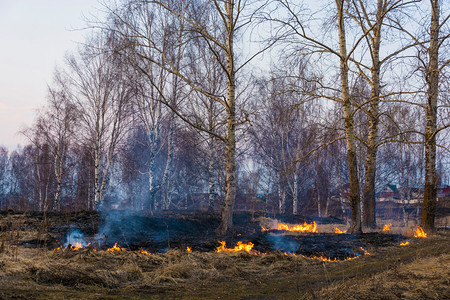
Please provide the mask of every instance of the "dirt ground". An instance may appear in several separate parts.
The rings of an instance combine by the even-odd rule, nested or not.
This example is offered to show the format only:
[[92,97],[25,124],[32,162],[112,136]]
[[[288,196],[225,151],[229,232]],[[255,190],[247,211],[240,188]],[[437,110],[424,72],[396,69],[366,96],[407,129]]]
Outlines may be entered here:
[[[335,226],[345,230],[345,225],[334,220],[319,220],[318,233],[304,234],[261,232],[260,225],[268,222],[268,218],[242,215],[236,217],[236,231],[227,236],[218,236],[213,229],[217,221],[215,217],[198,214],[175,214],[150,218],[142,217],[125,220],[114,218],[118,223],[108,225],[108,241],[103,241],[104,245],[95,249],[91,246],[77,250],[66,248],[54,250],[61,245],[68,230],[76,228],[91,237],[103,230],[110,216],[103,216],[96,213],[48,214],[2,212],[0,218],[0,299],[450,299],[450,232],[443,230],[425,238],[412,238],[412,229],[391,228],[397,233],[370,233],[361,235],[337,234],[331,233]],[[231,249],[240,240],[254,243],[252,252],[215,252],[219,240],[224,240]],[[274,248],[273,236],[281,237],[288,246],[295,243],[295,250],[288,254]],[[114,252],[104,251],[120,237],[125,249]],[[331,255],[336,261],[323,261],[313,257]],[[410,245],[400,246],[401,241],[408,241]],[[129,234],[134,227],[138,233],[134,235]],[[185,250],[189,245],[193,248],[192,253]],[[287,220],[297,224],[303,220]],[[344,260],[347,254],[354,259]],[[155,238],[155,232],[161,233]]]

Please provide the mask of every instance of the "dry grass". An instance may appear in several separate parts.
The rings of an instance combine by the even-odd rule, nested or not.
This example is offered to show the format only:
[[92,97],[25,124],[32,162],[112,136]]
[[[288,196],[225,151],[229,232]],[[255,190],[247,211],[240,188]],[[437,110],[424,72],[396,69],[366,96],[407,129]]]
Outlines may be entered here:
[[450,228],[450,216],[446,216],[442,217],[436,218],[435,222],[435,226],[440,227],[446,228]]
[[443,254],[442,256],[421,259],[417,259],[411,263],[401,265],[392,270],[389,270],[375,275],[363,280],[356,279],[342,283],[337,283],[323,290],[320,296],[326,299],[431,299],[450,299],[450,254]]
[[[421,239],[409,247],[390,247],[372,255],[348,262],[326,263],[301,257],[287,256],[280,253],[271,253],[264,255],[254,255],[243,252],[236,253],[192,252],[174,249],[164,254],[145,255],[137,251],[105,252],[96,252],[91,249],[54,251],[46,251],[35,249],[19,248],[17,253],[7,249],[0,256],[0,298],[13,298],[28,293],[27,298],[43,298],[65,296],[72,294],[74,298],[96,299],[93,294],[105,295],[112,291],[111,298],[132,298],[142,292],[163,293],[168,297],[187,299],[204,299],[216,294],[229,299],[239,299],[243,295],[263,296],[268,295],[289,299],[293,298],[356,299],[375,299],[418,298],[443,299],[442,295],[449,296],[449,269],[450,255],[444,251],[448,248],[448,239]],[[14,294],[5,297],[4,289]],[[409,261],[411,257],[412,262],[401,264],[402,260]]]
[[[277,253],[269,253],[265,255],[253,255],[245,252],[233,253],[195,252],[189,253],[183,250],[173,249],[163,254],[146,255],[138,251],[100,252],[87,248],[76,251],[67,250],[57,251],[19,246],[21,242],[44,237],[45,230],[36,229],[17,218],[8,217],[1,220],[0,226],[4,229],[0,234],[0,298],[53,299],[67,298],[82,299],[144,299],[164,297],[182,299],[207,299],[220,297],[228,299],[240,299],[245,296],[292,299],[296,298],[353,299],[371,299],[422,298],[439,299],[449,297],[449,244],[450,236],[446,234],[436,235],[428,239],[412,239],[409,247],[394,246],[368,250],[373,254],[352,261],[329,263]],[[336,226],[342,230],[347,229],[340,224],[319,225],[319,232],[333,232]],[[406,231],[394,222],[390,231],[413,232],[414,223]],[[271,222],[271,219],[260,219],[261,225]]]
[[146,255],[138,252],[124,251],[118,253],[98,252],[91,249],[85,249],[74,251],[68,249],[56,251],[40,251],[36,249],[19,248],[16,254],[9,250],[0,255],[0,278],[14,278],[46,285],[60,285],[75,288],[89,285],[105,288],[122,288],[130,284],[141,287],[146,287],[205,281],[216,282],[234,280],[246,280],[254,276],[260,278],[268,277],[288,271],[291,265],[306,264],[306,260],[300,257],[291,257],[276,253],[264,255],[253,255],[245,253],[206,253],[196,252],[190,253],[180,250],[171,250],[164,254],[158,254]]

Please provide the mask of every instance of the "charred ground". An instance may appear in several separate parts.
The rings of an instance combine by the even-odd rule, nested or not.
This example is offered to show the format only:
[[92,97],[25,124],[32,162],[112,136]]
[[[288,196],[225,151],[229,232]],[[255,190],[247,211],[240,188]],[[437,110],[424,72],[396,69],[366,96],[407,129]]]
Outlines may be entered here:
[[[262,215],[243,213],[235,214],[235,231],[225,236],[216,233],[220,218],[215,213],[181,213],[173,212],[151,217],[127,214],[123,212],[104,213],[86,212],[57,214],[27,213],[17,213],[10,211],[1,213],[0,269],[1,279],[0,297],[5,298],[72,298],[174,298],[215,298],[220,297],[241,299],[288,298],[349,298],[382,297],[395,299],[405,294],[410,297],[440,299],[448,296],[449,236],[445,230],[426,239],[417,239],[397,234],[375,232],[358,235],[326,233],[309,233],[295,234],[273,230],[262,231],[260,225],[274,219],[293,224],[313,221],[312,219],[288,216],[276,216],[270,219]],[[116,253],[94,251],[92,247],[74,251],[67,249],[60,251],[53,250],[62,245],[68,232],[76,229],[83,233],[87,240],[96,244],[98,250],[105,249],[116,243],[127,250]],[[254,243],[254,251],[267,254],[254,255],[246,253],[214,253],[215,248],[222,239],[231,247],[239,241]],[[321,230],[335,226],[345,227],[340,220],[334,218],[314,219]],[[397,281],[406,286],[393,293],[374,293],[386,283],[391,283]],[[329,257],[341,260],[348,257],[359,257],[350,261],[325,262],[310,258],[315,256]],[[413,281],[432,283],[415,293]],[[399,243],[408,239],[412,244],[400,248]],[[187,245],[193,249],[192,253],[185,252]],[[149,255],[141,253],[141,249],[153,253]],[[351,287],[353,293],[344,294]],[[286,251],[297,255],[284,255]],[[364,255],[366,250],[372,255]],[[431,265],[434,271],[430,276]]]

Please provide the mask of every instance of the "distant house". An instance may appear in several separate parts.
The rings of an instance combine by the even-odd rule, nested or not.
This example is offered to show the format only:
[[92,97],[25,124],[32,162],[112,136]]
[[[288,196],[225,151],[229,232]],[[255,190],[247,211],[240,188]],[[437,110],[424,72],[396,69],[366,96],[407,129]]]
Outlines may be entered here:
[[266,211],[267,207],[266,208],[266,203],[264,199],[264,194],[260,194],[256,193],[258,194],[243,194],[236,197],[235,204],[235,210],[238,211]]
[[437,197],[439,198],[443,198],[450,197],[450,186],[446,185],[442,185],[437,188]]
[[381,190],[378,196],[379,201],[383,202],[384,201],[388,201],[397,202],[396,200],[400,199],[399,198],[399,191],[395,185],[388,184]]

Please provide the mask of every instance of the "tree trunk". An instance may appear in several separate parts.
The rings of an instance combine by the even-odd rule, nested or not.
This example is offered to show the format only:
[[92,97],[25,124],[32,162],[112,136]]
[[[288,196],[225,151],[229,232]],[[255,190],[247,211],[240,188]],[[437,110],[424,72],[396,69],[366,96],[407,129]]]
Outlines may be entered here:
[[317,188],[317,204],[318,216],[319,218],[322,217],[321,210],[320,195],[319,191],[318,190]]
[[[170,180],[169,179],[172,175],[172,164],[174,152],[173,149],[173,137],[175,128],[174,125],[175,125],[174,120],[174,115],[172,111],[170,118],[170,123],[169,134],[167,144],[167,158],[160,185],[161,188],[167,184]],[[168,209],[170,204],[170,203],[166,197],[163,201],[162,209]],[[169,188],[167,186],[167,192],[169,192]]]
[[209,211],[213,211],[214,207],[215,197],[214,180],[213,171],[213,155],[214,151],[213,146],[213,138],[211,137],[209,141],[209,146],[208,151],[209,149],[208,157],[209,161],[208,162],[208,189],[209,193],[208,200],[208,209]]
[[376,208],[375,189],[376,167],[376,155],[377,149],[372,146],[370,135],[373,132],[369,128],[369,146],[367,150],[367,153],[365,169],[365,179],[363,189],[363,226],[367,228],[376,228]]
[[91,205],[90,209],[95,209],[100,202],[101,201],[100,194],[100,179],[101,181],[100,174],[101,154],[98,144],[95,146],[94,153],[94,197],[93,202]]
[[378,111],[380,91],[380,64],[379,53],[381,41],[381,28],[383,21],[385,10],[383,3],[383,0],[378,0],[376,22],[377,22],[373,30],[373,37],[370,38],[372,51],[371,52],[372,61],[371,76],[371,95],[369,113],[369,129],[367,145],[367,152],[365,168],[365,177],[363,189],[363,204],[364,208],[363,213],[363,225],[367,228],[376,228],[376,209],[375,188],[375,184],[377,164],[377,153],[378,127],[379,115]]
[[[65,154],[65,150],[59,150],[62,149],[58,146],[56,155],[54,155],[54,168],[56,183],[56,189],[54,197],[54,205],[53,209],[56,211],[60,211],[61,209],[61,200],[62,182],[64,173],[63,168],[63,161]],[[62,152],[61,155],[58,153]]]
[[235,28],[234,9],[234,0],[229,0],[225,2],[225,8],[227,21],[226,60],[226,66],[228,78],[228,83],[227,90],[228,90],[226,111],[227,115],[227,119],[226,123],[227,131],[225,145],[225,167],[226,171],[225,186],[225,198],[222,207],[222,212],[221,223],[219,227],[219,231],[222,235],[231,229],[232,223],[233,212],[236,194],[236,169],[235,164],[236,142],[236,118],[235,87],[236,89],[234,58],[233,42]]
[[293,191],[293,215],[297,215],[298,213],[298,179],[297,170],[295,170],[294,173],[294,181],[293,186],[294,184]]
[[438,87],[439,79],[438,59],[439,41],[439,0],[430,0],[431,4],[431,16],[430,39],[430,45],[428,50],[429,58],[429,65],[426,74],[426,78],[428,86],[427,121],[425,139],[425,184],[421,223],[422,229],[431,231],[434,230],[435,210],[437,193],[436,172],[436,134],[437,112]]
[[350,198],[351,218],[351,222],[349,230],[350,233],[358,233],[362,232],[361,225],[361,204],[358,177],[358,170],[356,152],[355,134],[353,124],[353,111],[350,99],[348,76],[348,64],[346,46],[346,40],[344,22],[344,0],[336,0],[339,37],[340,59],[340,68],[342,96],[345,123],[345,127],[347,150],[347,155],[350,184]]
[[[236,182],[235,175],[236,171],[235,166],[235,149],[236,145],[235,136],[235,128],[234,104],[233,107],[233,114],[230,114],[227,119],[227,141],[225,147],[225,167],[226,171],[225,186],[226,191],[225,196],[222,207],[222,212],[221,223],[218,231],[222,234],[224,234],[229,231],[232,226],[233,221],[232,221],[236,192]],[[234,87],[233,89],[233,96],[234,94]]]

